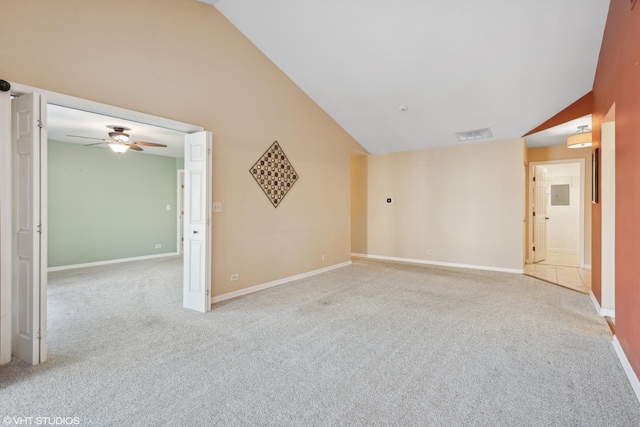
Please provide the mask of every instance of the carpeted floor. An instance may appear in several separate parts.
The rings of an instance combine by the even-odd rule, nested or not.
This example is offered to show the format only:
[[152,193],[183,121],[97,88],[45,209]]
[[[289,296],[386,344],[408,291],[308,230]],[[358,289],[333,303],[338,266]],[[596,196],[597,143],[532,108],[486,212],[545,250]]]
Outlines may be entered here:
[[200,314],[181,309],[181,258],[167,258],[51,273],[49,289],[49,362],[32,368],[17,360],[0,369],[0,417],[77,417],[81,425],[190,425],[251,426],[255,425],[540,426],[640,426],[640,406],[613,351],[609,329],[590,304],[589,297],[523,275],[367,261],[216,305],[211,313]]

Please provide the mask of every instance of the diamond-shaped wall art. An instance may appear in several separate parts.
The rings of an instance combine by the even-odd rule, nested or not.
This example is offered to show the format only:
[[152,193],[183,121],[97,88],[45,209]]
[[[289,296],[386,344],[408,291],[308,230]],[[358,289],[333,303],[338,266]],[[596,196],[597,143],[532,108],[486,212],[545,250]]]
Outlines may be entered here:
[[250,169],[250,172],[273,206],[277,208],[299,177],[292,165],[288,159],[279,143],[275,141]]

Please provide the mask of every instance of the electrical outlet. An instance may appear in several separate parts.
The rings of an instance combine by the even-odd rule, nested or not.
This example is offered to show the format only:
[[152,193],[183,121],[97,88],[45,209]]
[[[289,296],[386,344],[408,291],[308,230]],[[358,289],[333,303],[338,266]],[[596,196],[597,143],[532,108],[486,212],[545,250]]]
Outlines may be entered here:
[[436,252],[433,250],[428,250],[428,254],[431,255],[432,255]]
[[212,207],[213,212],[222,212],[222,206],[221,202],[213,202]]
[[156,249],[160,249],[162,245],[160,244],[156,244],[155,247]]
[[326,254],[325,253],[322,257],[322,260],[326,260],[328,259],[328,255]]
[[167,204],[166,206],[166,210],[169,211],[171,210],[171,205]]
[[239,280],[239,274],[232,274],[230,277],[230,281],[235,281]]

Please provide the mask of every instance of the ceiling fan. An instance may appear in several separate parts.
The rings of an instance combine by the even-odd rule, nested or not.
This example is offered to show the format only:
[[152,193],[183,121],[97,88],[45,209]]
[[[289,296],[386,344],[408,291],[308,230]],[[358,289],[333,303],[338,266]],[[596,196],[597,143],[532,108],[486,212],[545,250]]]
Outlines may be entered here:
[[70,137],[99,140],[101,142],[84,145],[89,146],[103,144],[107,144],[115,153],[123,153],[130,148],[136,151],[144,151],[140,146],[159,147],[167,147],[167,145],[142,141],[130,141],[130,136],[124,131],[129,131],[130,128],[119,126],[110,125],[106,127],[112,130],[112,131],[108,133],[109,138],[98,138],[75,135],[65,135]]

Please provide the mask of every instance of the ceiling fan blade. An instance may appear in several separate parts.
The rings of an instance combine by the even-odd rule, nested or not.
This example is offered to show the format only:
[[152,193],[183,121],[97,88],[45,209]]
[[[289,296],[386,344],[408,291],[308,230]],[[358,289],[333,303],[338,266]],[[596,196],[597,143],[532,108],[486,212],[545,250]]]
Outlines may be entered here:
[[167,147],[167,145],[156,143],[141,141],[135,141],[131,143],[142,146],[159,147]]
[[143,151],[143,149],[135,144],[134,143],[130,143],[126,145],[128,145],[130,149],[137,151]]
[[83,145],[85,146],[90,146],[104,144],[108,144],[110,143],[104,141],[102,142],[87,144]]
[[67,135],[65,136],[72,137],[88,139],[92,139],[97,140],[104,141],[104,138],[97,138],[84,136],[72,135]]

